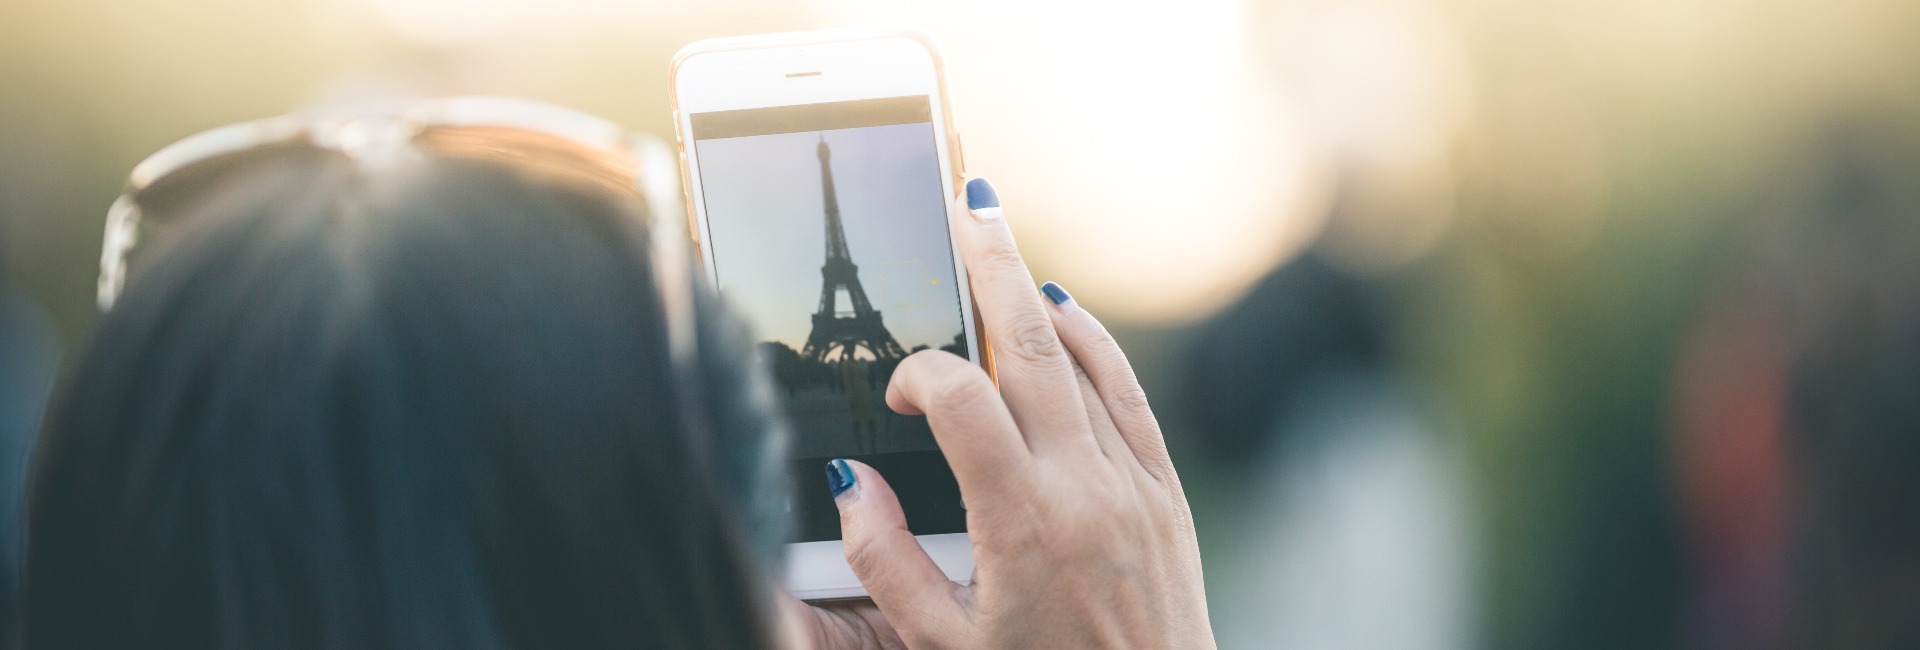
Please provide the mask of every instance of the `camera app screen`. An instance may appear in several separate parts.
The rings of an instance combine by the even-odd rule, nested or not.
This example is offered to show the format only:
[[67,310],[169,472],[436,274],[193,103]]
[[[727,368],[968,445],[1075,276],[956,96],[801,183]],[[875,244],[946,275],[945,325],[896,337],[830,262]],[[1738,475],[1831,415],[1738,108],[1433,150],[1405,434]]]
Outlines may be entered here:
[[839,540],[838,515],[826,487],[824,464],[839,456],[873,465],[896,491],[914,534],[964,533],[965,515],[956,485],[924,417],[893,414],[883,398],[893,371],[906,355],[930,348],[970,356],[949,234],[929,98],[916,96],[691,114],[690,118],[708,227],[704,249],[716,266],[719,292],[752,324],[758,340],[757,358],[766,365],[792,429],[790,475],[796,542]]

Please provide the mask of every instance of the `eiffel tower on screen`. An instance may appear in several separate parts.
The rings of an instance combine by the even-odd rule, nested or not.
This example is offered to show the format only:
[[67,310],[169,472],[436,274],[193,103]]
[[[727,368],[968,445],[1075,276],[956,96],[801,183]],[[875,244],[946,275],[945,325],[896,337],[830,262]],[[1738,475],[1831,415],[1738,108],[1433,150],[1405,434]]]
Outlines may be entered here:
[[[858,348],[865,348],[877,360],[897,360],[905,357],[905,352],[882,322],[881,312],[873,308],[859,280],[857,267],[851,258],[842,223],[830,165],[830,149],[822,134],[817,150],[821,170],[825,219],[825,261],[821,269],[823,278],[822,293],[818,309],[812,318],[812,329],[801,356],[809,361],[823,362],[835,357],[836,349],[844,356],[851,356]],[[850,309],[843,313],[838,304],[841,292],[846,294]]]

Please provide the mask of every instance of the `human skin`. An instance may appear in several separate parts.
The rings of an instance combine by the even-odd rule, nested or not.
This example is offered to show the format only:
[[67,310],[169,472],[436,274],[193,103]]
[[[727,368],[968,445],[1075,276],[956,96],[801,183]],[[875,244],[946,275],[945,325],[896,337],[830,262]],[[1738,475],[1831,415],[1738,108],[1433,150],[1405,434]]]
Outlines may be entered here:
[[966,499],[976,570],[970,585],[950,582],[913,538],[893,491],[875,469],[845,460],[854,480],[837,494],[847,558],[873,600],[813,606],[783,596],[789,642],[801,648],[1213,648],[1192,517],[1156,420],[1124,354],[1103,326],[1056,284],[1037,292],[990,185],[977,178],[951,204],[949,216],[987,334],[994,343],[998,388],[980,367],[947,352],[925,351],[909,356],[894,373],[885,398],[895,412],[926,415]]

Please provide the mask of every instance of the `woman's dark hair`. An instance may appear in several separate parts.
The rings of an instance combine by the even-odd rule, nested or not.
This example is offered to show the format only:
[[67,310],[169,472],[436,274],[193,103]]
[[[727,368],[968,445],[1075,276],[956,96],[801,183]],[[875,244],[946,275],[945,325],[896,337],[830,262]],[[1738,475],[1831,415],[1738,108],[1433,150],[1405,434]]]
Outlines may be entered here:
[[533,135],[447,129],[380,169],[305,144],[270,147],[199,163],[140,195],[147,217],[172,234],[138,262],[117,305],[104,316],[52,402],[33,473],[22,636],[28,647],[424,648],[577,647],[763,648],[772,637],[770,573],[782,541],[773,498],[774,433],[741,335],[700,293],[697,361],[686,379],[670,365],[666,313],[646,252],[643,203],[626,172]]

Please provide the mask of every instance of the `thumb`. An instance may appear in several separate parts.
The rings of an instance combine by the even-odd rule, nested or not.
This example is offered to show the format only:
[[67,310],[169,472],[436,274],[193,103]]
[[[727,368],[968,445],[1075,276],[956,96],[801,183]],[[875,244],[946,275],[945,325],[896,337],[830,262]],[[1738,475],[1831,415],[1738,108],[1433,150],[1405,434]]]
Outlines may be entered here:
[[958,593],[965,588],[949,580],[908,530],[906,519],[894,492],[878,472],[863,463],[836,458],[827,465],[829,485],[840,513],[844,547],[849,564],[876,605],[910,647],[918,640],[939,640],[948,644],[966,635],[965,613]]

